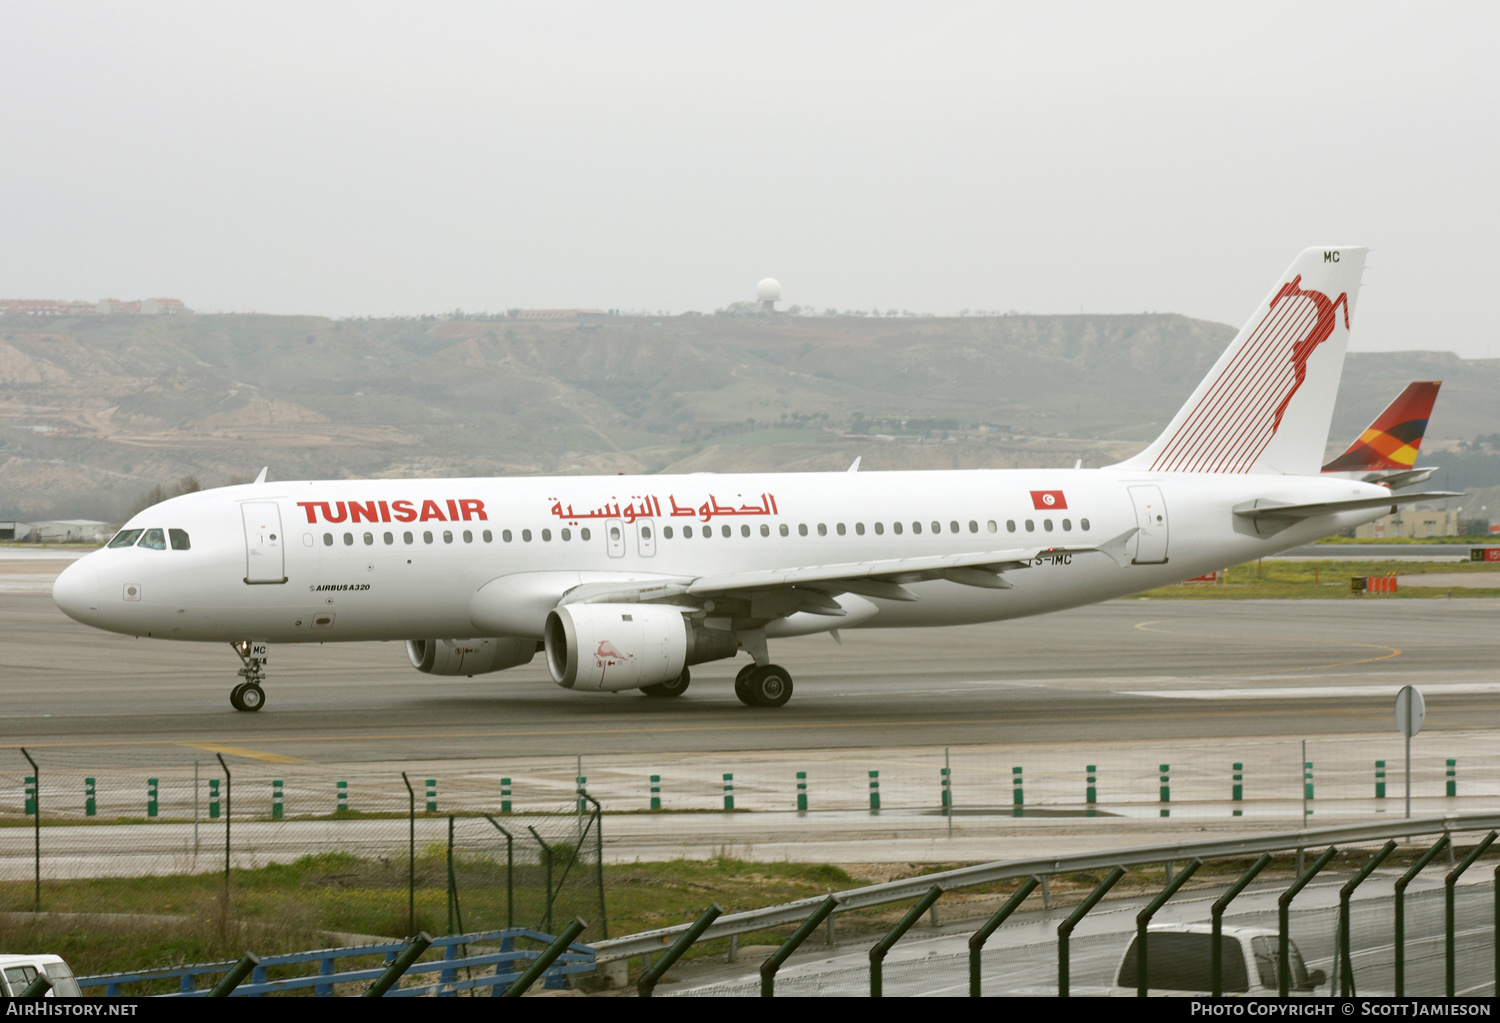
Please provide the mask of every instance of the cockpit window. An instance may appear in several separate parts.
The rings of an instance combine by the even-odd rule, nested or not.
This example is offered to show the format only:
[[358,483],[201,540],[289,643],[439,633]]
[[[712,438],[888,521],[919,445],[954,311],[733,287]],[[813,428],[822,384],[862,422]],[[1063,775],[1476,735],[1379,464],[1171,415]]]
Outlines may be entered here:
[[144,548],[159,550],[167,549],[166,539],[163,530],[159,528],[146,529],[137,545]]
[[172,550],[189,550],[191,545],[188,534],[185,530],[174,528],[170,528],[168,533]]
[[119,532],[107,545],[110,548],[120,548],[133,546],[140,537],[144,530],[138,529],[130,529]]

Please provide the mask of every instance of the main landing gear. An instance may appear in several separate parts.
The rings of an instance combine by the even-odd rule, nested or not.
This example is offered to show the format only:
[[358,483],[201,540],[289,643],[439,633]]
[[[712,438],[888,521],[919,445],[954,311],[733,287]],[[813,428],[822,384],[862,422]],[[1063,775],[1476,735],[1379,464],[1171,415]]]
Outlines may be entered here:
[[787,703],[793,693],[793,683],[790,674],[780,666],[772,664],[757,665],[751,664],[742,669],[737,675],[735,681],[735,694],[746,706],[779,707]]
[[690,673],[688,668],[684,667],[680,676],[675,680],[642,687],[642,692],[648,696],[661,698],[681,696],[690,685]]
[[264,705],[266,697],[262,685],[265,677],[266,643],[245,640],[232,643],[232,647],[244,665],[237,673],[245,680],[231,688],[230,701],[235,710],[245,712],[259,711]]

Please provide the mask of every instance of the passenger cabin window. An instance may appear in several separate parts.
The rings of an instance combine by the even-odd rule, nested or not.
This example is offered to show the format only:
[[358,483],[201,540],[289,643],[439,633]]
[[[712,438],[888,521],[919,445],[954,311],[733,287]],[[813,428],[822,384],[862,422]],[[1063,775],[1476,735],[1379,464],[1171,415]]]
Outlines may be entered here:
[[531,530],[527,529],[523,529],[521,532],[521,537],[524,542],[531,542],[532,538]]
[[741,524],[741,533],[742,537],[749,537],[751,533],[750,527],[746,524]]
[[759,528],[760,535],[763,537],[770,537],[770,529],[768,524],[761,524]]
[[808,535],[808,529],[806,524],[799,524],[798,528],[798,532],[799,536],[804,536],[804,537]]
[[1072,531],[1072,520],[1065,518],[1061,522],[1063,531]]
[[363,533],[363,541],[365,545],[373,545],[374,541],[373,533],[368,532]]
[[550,542],[552,538],[550,529],[546,528],[541,530],[541,537],[544,542]]
[[170,528],[168,534],[170,541],[170,545],[173,550],[189,550],[191,546],[188,533],[182,529]]
[[1082,531],[1090,531],[1090,524],[1088,518],[1084,518],[1079,521]]
[[466,543],[472,543],[473,539],[473,533],[469,530],[464,530],[462,534],[463,540]]
[[901,535],[903,531],[903,524],[898,521],[892,523],[893,532],[897,535]]
[[383,535],[383,541],[385,545],[392,545],[394,542],[394,535],[390,532],[385,532]]
[[865,527],[863,523],[855,523],[855,533],[861,536],[865,534]]
[[444,543],[451,544],[453,541],[453,533],[450,531],[443,531],[443,539]]
[[668,540],[672,539],[674,534],[673,526],[663,526],[663,537]]
[[433,543],[433,533],[430,531],[423,531],[423,537],[424,543],[429,544]]
[[689,539],[693,537],[693,526],[684,526],[682,530],[684,538]]
[[409,531],[405,531],[403,534],[403,542],[408,545],[412,544],[414,541],[414,537],[413,533]]
[[[571,541],[571,530],[565,527],[560,530],[560,538],[564,541]],[[469,533],[466,530],[465,535],[465,540],[468,542]],[[649,530],[645,530],[645,534],[649,539]]]
[[1034,521],[1030,519],[1026,519],[1024,523],[1026,531],[1031,532],[1035,531],[1035,526]]
[[157,550],[163,550],[168,549],[164,532],[161,528],[152,528],[144,531],[137,545],[143,548]]
[[840,536],[846,535],[846,528],[844,523],[836,523],[836,533]]
[[343,541],[346,546],[352,546],[354,542],[353,534],[347,532],[343,534]]
[[883,523],[877,522],[874,525],[874,531],[876,535],[883,535],[885,530]]
[[511,543],[513,538],[512,533],[509,529],[504,529],[501,534],[503,542],[507,543]]
[[119,533],[109,542],[108,547],[113,548],[121,548],[133,546],[145,530],[139,529],[132,530],[123,530]]
[[789,534],[789,528],[788,524],[783,523],[779,525],[779,535],[786,538]]
[[922,530],[922,523],[914,521],[911,525],[912,531],[915,534],[921,534]]
[[1043,520],[1043,524],[1044,530],[1049,532],[1053,530],[1053,520],[1049,518]]
[[493,532],[487,529],[483,531],[482,538],[485,543],[491,543],[493,540]]
[[[969,533],[977,533],[979,530],[978,522],[974,520],[970,520],[969,524]],[[990,527],[990,531],[994,532],[994,524],[992,521]]]
[[819,536],[827,536],[827,528],[826,524],[819,523],[817,527],[817,531]]
[[1016,531],[1016,524],[1014,520],[1007,520],[1006,525],[1007,532],[1012,532],[1012,533]]
[[721,536],[728,539],[732,534],[731,528],[727,525],[721,526]]
[[334,542],[333,534],[329,533],[325,533],[323,536],[323,541],[325,546],[332,546]]

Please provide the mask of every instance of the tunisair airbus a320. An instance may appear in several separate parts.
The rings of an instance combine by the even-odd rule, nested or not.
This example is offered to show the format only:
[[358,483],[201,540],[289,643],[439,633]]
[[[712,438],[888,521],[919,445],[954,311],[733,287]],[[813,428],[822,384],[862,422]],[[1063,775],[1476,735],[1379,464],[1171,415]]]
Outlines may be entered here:
[[1288,549],[1365,522],[1421,495],[1394,495],[1384,486],[1319,473],[1367,250],[1331,246],[1301,252],[1159,438],[1137,456],[1102,469],[265,482],[210,490],[171,499],[139,513],[104,547],[66,568],[53,586],[56,605],[80,623],[132,636],[231,643],[243,664],[230,703],[241,712],[261,709],[269,644],[404,640],[412,667],[428,674],[472,676],[525,664],[542,651],[554,682],[577,692],[640,690],[654,697],[679,697],[689,686],[689,665],[748,654],[734,691],[747,706],[781,707],[792,694],[792,675],[769,656],[775,639],[834,630],[947,626],[1035,615],[1130,594]]

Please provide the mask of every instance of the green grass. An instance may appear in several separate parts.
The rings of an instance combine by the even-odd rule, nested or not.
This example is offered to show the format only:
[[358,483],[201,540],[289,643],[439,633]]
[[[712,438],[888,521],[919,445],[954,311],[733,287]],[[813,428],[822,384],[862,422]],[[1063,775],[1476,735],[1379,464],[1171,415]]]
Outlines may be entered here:
[[[32,917],[33,887],[29,881],[0,883],[0,928],[0,948],[41,949],[62,955],[80,975],[153,969],[236,959],[248,948],[263,956],[345,944],[328,932],[393,937],[408,934],[406,856],[362,857],[346,853],[325,853],[253,869],[235,869],[226,912],[223,871],[146,877],[43,880],[41,917]],[[731,911],[767,906],[857,885],[840,867],[815,864],[754,864],[726,859],[608,866],[605,870],[610,935],[626,934],[692,920],[714,900]],[[469,932],[506,926],[507,898],[503,851],[498,858],[465,853],[456,858],[462,928]],[[446,849],[441,843],[418,850],[415,929],[447,934]],[[538,870],[518,868],[513,887],[517,926],[536,927],[541,922],[546,893]],[[583,872],[567,885],[554,907],[554,923],[579,914],[596,923],[597,888]],[[591,927],[586,941],[603,936]]]
[[[1490,598],[1500,596],[1500,565],[1460,562],[1341,561],[1319,559],[1306,561],[1269,560],[1236,566],[1228,570],[1223,583],[1184,583],[1146,591],[1141,597],[1153,599],[1340,599],[1445,598],[1449,596]],[[1401,584],[1395,594],[1361,594],[1351,590],[1351,578],[1392,575],[1417,576],[1436,573],[1447,574],[1480,575],[1492,578],[1494,585],[1478,588]]]
[[1479,546],[1500,542],[1500,537],[1481,535],[1411,538],[1392,537],[1363,539],[1341,536],[1327,537],[1314,542],[1321,545],[1382,545],[1434,544],[1451,545],[1455,544]]

